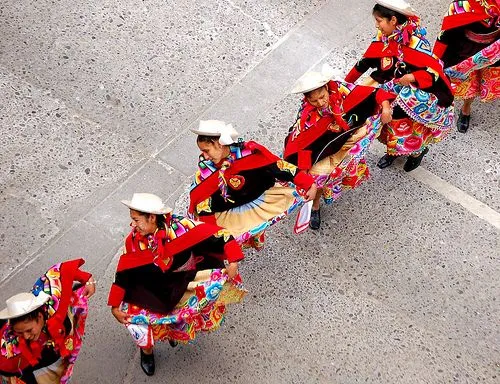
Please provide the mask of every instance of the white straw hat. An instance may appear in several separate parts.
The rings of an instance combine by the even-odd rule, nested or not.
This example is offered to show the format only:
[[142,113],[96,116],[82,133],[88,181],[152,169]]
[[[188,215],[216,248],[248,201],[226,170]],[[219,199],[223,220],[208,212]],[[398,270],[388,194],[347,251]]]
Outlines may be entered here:
[[131,209],[141,212],[155,214],[166,214],[172,212],[171,208],[165,206],[160,197],[153,194],[147,193],[134,193],[131,201],[125,200],[120,201],[125,205]]
[[416,12],[406,1],[402,0],[375,0],[376,3],[382,6],[402,14],[406,16],[415,16]]
[[36,297],[33,293],[28,293],[26,292],[17,294],[13,296],[6,300],[7,308],[0,311],[0,319],[10,319],[20,317],[29,313],[35,310],[43,305],[50,299],[50,295],[49,295],[42,291],[40,291]]
[[323,64],[321,72],[312,71],[306,72],[303,76],[298,79],[293,88],[291,92],[294,94],[310,92],[311,91],[320,88],[326,84],[331,80],[337,75],[336,71],[328,64]]
[[223,145],[228,145],[232,144],[236,142],[238,138],[238,133],[231,124],[227,124],[223,121],[217,120],[201,120],[198,129],[189,129],[194,133],[198,135],[211,136],[215,137],[219,137],[219,143]]

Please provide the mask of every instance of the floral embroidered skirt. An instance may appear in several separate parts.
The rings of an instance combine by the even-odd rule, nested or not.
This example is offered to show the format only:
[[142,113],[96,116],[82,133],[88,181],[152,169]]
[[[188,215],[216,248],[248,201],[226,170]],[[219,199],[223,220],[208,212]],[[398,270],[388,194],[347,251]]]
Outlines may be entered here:
[[262,249],[264,242],[264,233],[267,228],[286,217],[302,204],[303,200],[293,187],[276,184],[275,186],[267,190],[258,198],[253,201],[238,207],[222,212],[215,214],[217,225],[221,226],[229,231],[243,248],[249,248]]
[[246,292],[242,287],[242,282],[239,276],[230,281],[223,269],[211,269],[197,272],[195,279],[189,283],[187,290],[177,306],[168,314],[161,314],[127,303],[122,303],[121,309],[131,316],[130,324],[125,325],[136,343],[140,348],[150,348],[158,341],[164,341],[169,340],[183,343],[187,343],[193,340],[198,332],[214,331],[220,327],[225,317],[226,305],[241,302]]
[[395,119],[384,126],[378,140],[386,145],[386,153],[393,156],[403,155],[420,154],[428,145],[437,143],[442,140],[450,130],[433,130],[429,129],[424,125],[409,118]]
[[[450,77],[455,88],[455,98],[471,99],[479,96],[481,101],[488,102],[500,98],[500,69],[499,65],[500,55],[500,39],[496,41],[476,53],[478,45],[467,41],[457,47],[458,52],[455,52],[462,61],[455,65],[445,69],[445,73]],[[467,49],[468,43],[472,44],[471,49]]]
[[468,78],[463,81],[457,79],[453,79],[453,83],[455,86],[455,98],[469,99],[477,97],[484,102],[490,102],[500,98],[500,67],[487,67],[479,70],[472,71]]
[[354,133],[338,152],[324,159],[313,165],[309,172],[314,179],[319,188],[323,188],[322,196],[325,203],[330,204],[339,199],[343,192],[350,189],[354,189],[369,177],[369,171],[365,158],[368,150],[372,142],[378,135],[382,126],[379,118],[374,117],[367,120],[364,126],[355,131]]
[[452,128],[454,124],[454,105],[447,107],[439,106],[437,97],[433,94],[421,90],[412,85],[406,86],[398,85],[391,81],[380,86],[380,87],[398,95],[392,104],[396,107],[399,107],[409,117],[396,119],[385,125],[380,135],[379,140],[387,146],[387,153],[392,156],[403,155],[415,155],[420,153],[429,145],[438,143],[445,138]]

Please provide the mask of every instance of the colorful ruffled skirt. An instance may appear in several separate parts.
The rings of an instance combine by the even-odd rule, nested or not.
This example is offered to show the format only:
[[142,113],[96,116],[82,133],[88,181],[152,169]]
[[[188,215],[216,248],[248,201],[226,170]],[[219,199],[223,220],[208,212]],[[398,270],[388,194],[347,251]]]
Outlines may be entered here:
[[386,145],[388,154],[393,156],[402,155],[415,155],[420,153],[427,147],[432,144],[436,144],[445,138],[452,128],[454,123],[454,105],[447,107],[442,107],[438,105],[438,99],[434,94],[423,91],[412,85],[406,86],[395,84],[392,81],[379,86],[398,95],[392,105],[401,108],[408,117],[397,119],[393,119],[390,123],[385,125],[378,139]]
[[68,316],[73,325],[72,334],[72,342],[73,342],[71,355],[66,359],[67,365],[60,380],[60,384],[65,384],[69,382],[73,371],[74,365],[82,346],[85,329],[85,325],[88,313],[88,299],[82,295],[86,287],[82,285],[82,287],[74,291],[72,296],[70,305],[68,311]]
[[265,232],[267,228],[286,217],[303,204],[303,200],[293,187],[276,184],[275,186],[267,190],[258,198],[248,203],[226,211],[217,213],[215,215],[217,225],[221,226],[229,231],[240,245],[244,248],[254,248],[259,250],[263,248]]
[[478,97],[482,102],[490,102],[500,98],[500,67],[487,67],[479,70],[472,71],[466,80],[462,81],[454,78],[452,81],[455,87],[455,98],[470,99]]
[[500,69],[499,65],[500,55],[500,39],[457,64],[451,67],[445,69],[445,73],[449,75],[455,88],[455,98],[471,99],[477,97],[484,102],[489,102],[500,98]]
[[378,117],[368,118],[364,126],[360,127],[349,139],[338,152],[320,161],[313,165],[309,172],[314,179],[318,187],[323,189],[322,196],[325,203],[330,204],[339,199],[343,192],[350,189],[354,189],[369,177],[369,170],[365,159],[368,149],[380,132],[382,124]]
[[126,325],[136,344],[142,348],[150,348],[158,341],[171,341],[187,343],[193,340],[198,332],[205,332],[217,330],[225,319],[226,305],[241,302],[246,292],[243,288],[240,277],[230,280],[223,269],[212,269],[197,272],[195,279],[189,283],[187,290],[177,306],[169,314],[159,314],[132,304],[122,303],[121,310],[127,313],[130,317],[130,323]]

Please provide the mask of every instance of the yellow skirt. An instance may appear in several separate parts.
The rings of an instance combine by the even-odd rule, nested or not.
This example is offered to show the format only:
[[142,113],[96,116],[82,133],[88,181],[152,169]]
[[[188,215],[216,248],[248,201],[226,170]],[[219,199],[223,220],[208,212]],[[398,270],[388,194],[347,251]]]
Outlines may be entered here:
[[346,142],[338,152],[321,160],[315,164],[313,166],[310,170],[309,173],[314,176],[330,175],[333,171],[349,153],[349,150],[360,140],[367,135],[368,132],[365,126],[363,126],[354,132],[354,133]]
[[49,366],[38,369],[33,372],[36,378],[37,384],[59,384],[63,375],[65,371],[69,364],[61,358]]
[[257,249],[261,249],[264,245],[266,229],[291,213],[302,204],[303,201],[294,188],[277,184],[265,192],[255,200],[241,206],[222,212],[214,214],[218,225],[228,230],[242,247],[246,248],[251,247]]

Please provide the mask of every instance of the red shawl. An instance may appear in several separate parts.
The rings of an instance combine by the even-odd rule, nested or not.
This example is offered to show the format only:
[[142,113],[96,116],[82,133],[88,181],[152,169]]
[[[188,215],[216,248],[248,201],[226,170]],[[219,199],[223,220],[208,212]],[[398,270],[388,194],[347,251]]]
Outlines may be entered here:
[[[475,0],[464,1],[453,1],[449,9],[448,14],[444,17],[441,30],[444,31],[463,26],[494,17],[499,16],[499,4],[494,0],[487,0],[483,1],[490,7],[481,4],[481,1]],[[469,7],[466,6],[468,2]]]
[[[430,51],[423,51],[415,49],[405,45],[400,46],[397,42],[391,40],[386,48],[383,41],[376,41],[372,42],[363,56],[367,58],[375,58],[394,57],[398,58],[400,49],[403,56],[403,61],[411,65],[421,68],[429,67],[434,70],[450,89],[452,89],[449,79],[445,74],[441,63],[438,58],[433,55]],[[355,68],[346,77],[346,81],[353,82],[362,74],[358,74]]]
[[[166,220],[166,225],[168,228],[168,232],[164,229],[158,231],[155,235],[158,248],[154,251],[148,248],[144,248],[144,244],[148,244],[148,239],[132,231],[125,240],[125,253],[120,257],[116,272],[135,268],[150,264],[155,264],[164,272],[169,269],[173,261],[174,256],[190,248],[214,235],[222,229],[221,227],[192,220],[179,216],[173,215],[169,215]],[[229,262],[238,261],[244,258],[241,249],[234,239],[227,242],[224,247],[224,252]],[[115,307],[120,305],[125,295],[125,290],[116,284],[112,284],[108,298],[108,305]]]
[[[451,29],[461,27],[481,21],[500,16],[500,5],[498,1],[494,0],[486,0],[482,1],[476,0],[471,0],[459,1],[455,0],[450,5],[447,15],[444,17],[441,29],[441,33]],[[440,41],[439,34],[432,52],[439,57],[442,57],[446,50],[447,46]]]
[[[333,116],[329,115],[321,116],[316,108],[309,103],[305,97],[303,101],[304,107],[301,113],[299,125],[305,128],[307,123],[314,122],[314,127],[302,130],[298,136],[293,140],[289,137],[284,150],[284,158],[286,159],[290,156],[304,150],[326,133],[330,124],[335,123],[341,127],[344,131],[350,128],[341,116],[347,113],[355,107],[374,91],[374,88],[362,86],[357,86],[343,99],[338,90],[338,84],[334,81],[328,81],[328,90],[330,94],[330,106],[332,106]],[[299,163],[298,165],[300,169],[308,169],[312,165],[301,164],[301,158],[299,154]]]

